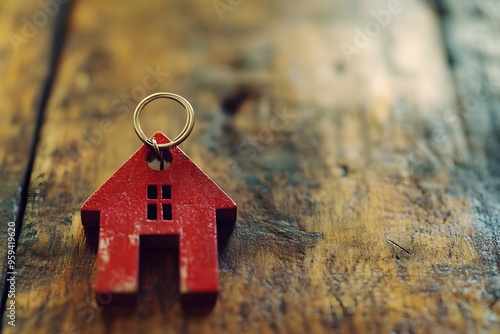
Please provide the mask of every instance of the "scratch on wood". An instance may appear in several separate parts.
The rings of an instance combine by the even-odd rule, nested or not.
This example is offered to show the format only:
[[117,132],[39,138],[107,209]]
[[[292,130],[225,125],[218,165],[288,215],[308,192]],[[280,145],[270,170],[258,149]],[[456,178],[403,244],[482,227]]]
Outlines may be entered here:
[[387,241],[393,245],[397,247],[401,250],[408,254],[409,255],[411,255],[411,253],[407,250],[395,242],[386,237]]

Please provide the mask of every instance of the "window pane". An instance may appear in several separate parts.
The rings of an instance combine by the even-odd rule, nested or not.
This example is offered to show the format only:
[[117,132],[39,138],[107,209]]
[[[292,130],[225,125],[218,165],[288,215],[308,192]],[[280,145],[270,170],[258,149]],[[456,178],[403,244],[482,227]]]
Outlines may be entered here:
[[162,207],[163,216],[163,220],[172,220],[172,205],[170,204],[163,204]]
[[147,190],[147,198],[150,199],[156,199],[158,198],[157,191],[157,186],[155,185],[148,185]]
[[171,186],[167,185],[163,185],[162,188],[162,199],[171,199]]
[[157,208],[156,204],[148,204],[147,207],[147,219],[150,220],[156,220],[157,218]]

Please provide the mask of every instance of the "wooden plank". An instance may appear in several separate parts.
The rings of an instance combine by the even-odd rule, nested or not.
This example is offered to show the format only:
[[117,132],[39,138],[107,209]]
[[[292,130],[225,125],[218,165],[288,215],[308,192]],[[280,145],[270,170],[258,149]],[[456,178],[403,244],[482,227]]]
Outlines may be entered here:
[[448,51],[450,64],[452,68],[459,95],[455,109],[460,112],[467,126],[471,149],[476,158],[481,158],[486,161],[487,152],[494,143],[491,139],[497,132],[499,125],[498,115],[494,107],[497,103],[500,90],[499,48],[496,42],[498,24],[497,21],[500,16],[500,5],[492,0],[471,1],[466,4],[455,3],[450,1],[440,0],[438,3],[442,18],[444,37]]
[[[0,35],[4,37],[0,41],[0,101],[1,99],[0,112],[0,218],[2,229],[0,233],[0,270],[1,274],[0,291],[4,292],[5,274],[5,267],[9,234],[17,238],[22,220],[23,202],[26,194],[23,188],[32,150],[38,114],[44,87],[49,71],[50,41],[50,30],[52,23],[36,1],[30,1],[21,3],[8,1],[0,3]],[[12,226],[16,231],[7,229]],[[4,294],[1,302],[5,301]]]
[[[152,1],[147,5],[92,1],[76,3],[58,78],[48,109],[31,183],[39,198],[30,199],[20,240],[18,302],[20,306],[17,332],[47,331],[76,333],[143,332],[326,332],[495,332],[500,311],[497,305],[484,312],[493,297],[485,298],[491,265],[477,248],[477,218],[458,164],[470,160],[463,127],[444,127],[443,115],[454,102],[453,77],[448,70],[437,17],[430,6],[417,2],[403,2],[396,9],[381,1],[291,3],[243,2],[220,16],[209,1],[170,2]],[[240,208],[238,225],[228,245],[220,251],[221,295],[215,309],[207,314],[183,313],[179,302],[176,252],[142,252],[140,302],[136,309],[101,309],[94,303],[92,287],[96,246],[94,240],[82,232],[78,206],[141,144],[131,129],[131,108],[147,93],[163,90],[179,93],[191,101],[199,118],[194,132],[182,148],[235,199]],[[145,113],[143,123],[148,134],[158,129],[174,135],[182,122],[181,112],[164,114],[161,102]],[[393,10],[388,23],[363,41],[357,30],[376,29],[372,11]],[[347,60],[344,43],[356,47],[356,52]],[[433,140],[443,132],[447,140],[440,142]]]
[[458,119],[463,125],[469,148],[471,157],[461,175],[467,189],[476,232],[473,242],[480,258],[488,266],[483,270],[487,281],[485,292],[485,298],[491,301],[488,309],[499,311],[498,300],[500,296],[500,229],[498,211],[498,200],[500,193],[498,186],[500,179],[499,140],[500,126],[498,105],[500,101],[500,49],[497,44],[500,13],[500,6],[497,2],[488,0],[463,3],[456,3],[452,1],[441,0],[436,2],[442,18],[443,37],[446,44],[457,93],[456,102],[453,107],[454,112],[459,115]]

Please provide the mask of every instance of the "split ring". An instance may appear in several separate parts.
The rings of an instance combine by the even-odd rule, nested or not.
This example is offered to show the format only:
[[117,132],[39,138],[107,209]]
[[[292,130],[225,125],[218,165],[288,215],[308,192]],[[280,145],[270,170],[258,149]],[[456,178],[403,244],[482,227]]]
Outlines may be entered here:
[[[141,140],[152,149],[166,149],[177,146],[183,142],[190,134],[194,126],[195,121],[194,110],[190,103],[184,98],[176,94],[165,92],[158,92],[150,95],[143,99],[137,106],[134,112],[133,119],[134,128],[136,133]],[[158,98],[166,98],[174,100],[181,104],[185,109],[187,116],[186,123],[181,133],[170,142],[163,144],[156,144],[145,135],[140,125],[139,116],[141,112],[147,104]]]

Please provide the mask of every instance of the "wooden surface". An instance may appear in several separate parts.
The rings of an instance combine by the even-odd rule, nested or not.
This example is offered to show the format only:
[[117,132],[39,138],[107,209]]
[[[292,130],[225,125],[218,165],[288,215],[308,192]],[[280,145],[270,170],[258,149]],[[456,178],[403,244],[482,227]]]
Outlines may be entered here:
[[50,29],[55,23],[48,20],[46,24],[35,30],[23,30],[24,23],[23,18],[31,17],[39,9],[35,2],[26,4],[9,1],[0,4],[0,30],[3,37],[0,41],[0,101],[0,122],[1,126],[0,137],[0,211],[1,223],[4,227],[0,233],[0,245],[6,245],[0,248],[2,278],[0,285],[2,292],[4,285],[5,259],[7,251],[7,222],[22,221],[23,210],[24,194],[21,190],[25,185],[26,172],[29,168],[40,108],[43,101],[44,89],[50,76],[50,66],[51,40]]
[[[61,32],[50,22],[16,54],[5,40],[1,46],[1,179],[2,226],[14,219],[17,187],[23,183],[23,172],[31,175],[17,252],[16,328],[9,326],[4,315],[3,330],[7,333],[273,333],[393,333],[498,332],[500,327],[499,228],[498,217],[499,184],[498,117],[499,75],[498,23],[500,8],[494,1],[401,1],[401,11],[347,61],[340,46],[355,41],[356,28],[363,29],[372,19],[371,12],[389,8],[386,1],[242,2],[220,16],[211,1],[171,1],[129,2],[74,1],[69,15],[61,9],[53,19],[68,20],[68,28]],[[186,312],[180,307],[176,251],[141,251],[140,300],[137,308],[100,309],[92,298],[96,250],[95,235],[84,234],[78,212],[83,201],[141,145],[132,128],[132,110],[143,96],[158,91],[172,91],[190,100],[197,114],[197,126],[181,148],[238,203],[239,217],[230,243],[220,251],[220,298],[215,308],[209,313]],[[181,109],[169,102],[154,103],[141,118],[145,132],[177,133],[184,121]],[[4,36],[23,25],[20,17],[33,15],[40,6],[34,0],[29,4],[2,4],[0,29]],[[50,41],[64,32],[67,36],[57,61],[57,74],[50,88],[46,107],[39,101],[50,73]],[[35,148],[18,143],[37,136],[37,123],[41,131]],[[29,161],[30,151],[35,149],[32,172]],[[147,75],[157,70],[156,82]]]

